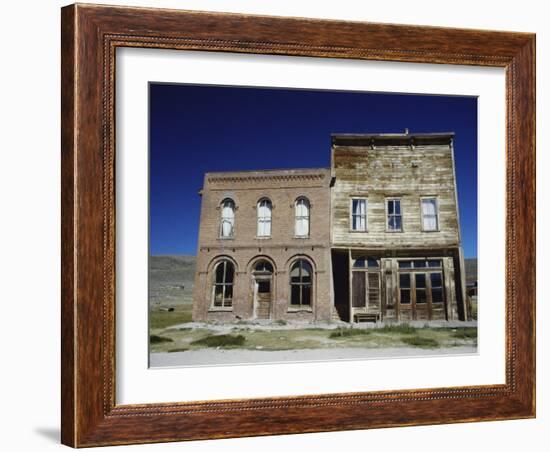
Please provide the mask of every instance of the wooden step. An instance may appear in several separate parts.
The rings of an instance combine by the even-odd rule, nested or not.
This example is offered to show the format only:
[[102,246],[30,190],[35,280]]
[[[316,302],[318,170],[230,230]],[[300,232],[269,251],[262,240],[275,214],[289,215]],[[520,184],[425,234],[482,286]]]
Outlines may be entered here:
[[380,318],[380,314],[378,313],[355,313],[354,316],[354,321],[359,323],[360,322],[378,322]]

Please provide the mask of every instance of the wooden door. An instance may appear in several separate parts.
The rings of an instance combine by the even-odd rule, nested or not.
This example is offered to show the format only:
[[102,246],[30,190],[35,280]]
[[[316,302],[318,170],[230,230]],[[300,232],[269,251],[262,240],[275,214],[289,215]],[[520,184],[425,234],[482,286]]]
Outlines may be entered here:
[[426,273],[415,273],[413,275],[413,313],[413,320],[430,320],[431,318],[430,307],[428,301],[428,279]]
[[255,299],[256,319],[270,319],[271,317],[272,286],[272,281],[271,277],[255,277]]
[[422,272],[401,272],[399,276],[400,288],[400,320],[446,320],[447,318],[443,273],[442,271],[424,271]]
[[366,308],[366,275],[364,271],[352,271],[352,308]]
[[447,320],[448,318],[446,309],[445,296],[444,280],[442,271],[437,271],[428,273],[428,284],[430,288],[429,292],[430,312],[430,320]]

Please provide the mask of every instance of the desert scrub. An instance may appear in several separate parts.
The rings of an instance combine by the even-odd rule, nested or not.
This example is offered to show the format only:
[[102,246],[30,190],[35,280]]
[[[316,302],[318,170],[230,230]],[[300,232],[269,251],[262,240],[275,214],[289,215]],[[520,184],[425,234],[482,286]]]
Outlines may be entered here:
[[191,342],[190,344],[194,345],[210,347],[238,347],[243,345],[245,341],[245,337],[241,335],[221,334],[223,335],[210,335],[197,340]]
[[173,311],[168,311],[152,310],[151,308],[149,315],[149,325],[151,329],[163,329],[174,325],[191,322],[192,320],[192,315],[190,310],[177,309]]
[[418,336],[411,336],[409,337],[405,337],[401,338],[401,341],[411,346],[422,348],[437,348],[440,346],[439,342],[434,339]]
[[477,328],[461,328],[453,332],[452,337],[459,339],[477,339]]
[[150,338],[150,342],[151,344],[155,344],[168,342],[172,342],[174,341],[170,338],[156,335],[151,335]]
[[340,338],[356,336],[362,335],[366,335],[370,334],[370,330],[365,329],[343,328],[337,328],[337,329],[333,331],[329,334],[329,338]]
[[389,333],[394,334],[392,333],[409,334],[417,334],[418,329],[411,326],[405,323],[406,324],[386,325],[383,327],[375,330],[379,333]]

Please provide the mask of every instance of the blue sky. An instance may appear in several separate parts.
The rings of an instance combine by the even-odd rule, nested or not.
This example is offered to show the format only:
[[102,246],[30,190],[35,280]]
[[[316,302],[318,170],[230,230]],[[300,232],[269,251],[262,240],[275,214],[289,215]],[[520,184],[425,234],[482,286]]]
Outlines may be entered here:
[[403,132],[407,127],[410,132],[455,132],[455,158],[463,248],[467,257],[477,257],[477,101],[476,97],[419,95],[337,91],[157,84],[151,83],[150,90],[150,254],[196,254],[200,211],[200,190],[205,172],[260,169],[330,167],[330,133],[388,133]]

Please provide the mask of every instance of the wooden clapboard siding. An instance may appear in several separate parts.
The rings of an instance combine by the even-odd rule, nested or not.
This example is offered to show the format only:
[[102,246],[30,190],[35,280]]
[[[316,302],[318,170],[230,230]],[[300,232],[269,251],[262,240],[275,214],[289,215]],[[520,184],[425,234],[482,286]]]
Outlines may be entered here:
[[[433,143],[426,137],[422,145],[414,145],[414,135],[402,134],[400,144],[385,144],[386,139],[377,137],[375,146],[364,144],[359,146],[346,144],[333,144],[332,157],[334,185],[331,191],[332,223],[332,242],[334,246],[367,247],[373,249],[397,249],[459,247],[460,241],[453,158],[452,133],[446,139],[435,133]],[[439,232],[422,232],[420,199],[428,196],[434,196],[438,199]],[[350,215],[350,200],[354,197],[367,197],[367,232],[351,232]],[[400,198],[403,218],[403,232],[386,232],[386,198]]]

